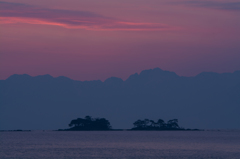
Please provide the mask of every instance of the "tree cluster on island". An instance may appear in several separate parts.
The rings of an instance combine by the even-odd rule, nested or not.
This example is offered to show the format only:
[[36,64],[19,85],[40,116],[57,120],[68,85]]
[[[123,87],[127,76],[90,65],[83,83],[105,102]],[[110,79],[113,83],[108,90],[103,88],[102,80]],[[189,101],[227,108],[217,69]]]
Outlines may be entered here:
[[134,128],[131,129],[134,130],[186,130],[183,128],[179,127],[178,123],[178,119],[174,119],[170,120],[166,123],[162,119],[158,119],[158,121],[156,122],[152,120],[146,119],[142,120],[138,120],[133,123],[134,127]]
[[71,127],[70,129],[66,129],[69,130],[75,131],[82,130],[110,130],[112,128],[109,121],[104,118],[92,118],[91,116],[87,116],[84,118],[79,118],[75,119],[70,122],[69,127]]
[[111,131],[132,130],[160,130],[158,131],[165,130],[190,130],[190,131],[194,130],[195,131],[200,129],[185,129],[179,126],[178,123],[178,119],[172,119],[165,123],[165,121],[161,119],[158,119],[156,122],[153,120],[146,119],[142,120],[138,120],[133,123],[134,127],[130,129],[112,129],[112,127],[110,123],[107,119],[103,118],[93,118],[90,116],[85,116],[85,118],[79,118],[71,120],[70,124],[69,125],[70,128],[68,129],[59,129],[59,131],[97,131],[102,130],[106,131],[113,130]]

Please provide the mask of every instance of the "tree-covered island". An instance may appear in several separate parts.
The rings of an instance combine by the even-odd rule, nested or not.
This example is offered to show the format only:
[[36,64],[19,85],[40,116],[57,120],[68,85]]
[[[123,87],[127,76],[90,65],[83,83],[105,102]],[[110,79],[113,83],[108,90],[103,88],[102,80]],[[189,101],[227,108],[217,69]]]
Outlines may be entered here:
[[92,118],[91,116],[87,116],[84,118],[79,118],[75,119],[70,122],[69,127],[72,127],[69,129],[65,129],[68,130],[76,131],[85,130],[111,130],[112,127],[111,126],[109,121],[104,118]]
[[156,130],[160,131],[165,130],[200,130],[198,129],[185,129],[179,126],[178,121],[178,119],[172,119],[165,123],[165,121],[161,119],[158,119],[156,122],[153,120],[146,119],[142,120],[138,120],[133,123],[134,127],[130,129],[112,129],[112,127],[110,123],[107,119],[103,118],[93,118],[90,116],[85,116],[85,118],[79,118],[71,120],[71,121],[68,126],[71,128],[67,129],[59,129],[59,131],[102,131],[100,130],[107,131],[119,131],[126,130],[133,131],[138,130],[136,131],[143,130]]
[[185,129],[180,127],[178,124],[178,119],[175,119],[169,120],[166,124],[164,120],[160,119],[156,122],[152,120],[146,119],[143,120],[138,120],[133,123],[134,127],[130,130],[185,130]]

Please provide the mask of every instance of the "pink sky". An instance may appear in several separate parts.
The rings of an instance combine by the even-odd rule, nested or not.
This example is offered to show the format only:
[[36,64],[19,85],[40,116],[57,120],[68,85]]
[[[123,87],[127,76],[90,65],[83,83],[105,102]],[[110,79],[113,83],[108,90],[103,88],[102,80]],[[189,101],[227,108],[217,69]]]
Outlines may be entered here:
[[78,0],[9,0],[7,1],[0,1],[0,79],[5,79],[13,74],[28,74],[34,76],[38,75],[49,74],[55,77],[60,76],[66,76],[73,79],[80,80],[104,80],[109,77],[114,76],[125,79],[132,74],[147,69],[158,67],[164,70],[174,71],[179,75],[192,76],[204,71],[225,72],[232,72],[240,69],[240,1],[222,0],[211,0],[207,1],[201,0],[188,1],[178,0],[91,0],[84,1]]

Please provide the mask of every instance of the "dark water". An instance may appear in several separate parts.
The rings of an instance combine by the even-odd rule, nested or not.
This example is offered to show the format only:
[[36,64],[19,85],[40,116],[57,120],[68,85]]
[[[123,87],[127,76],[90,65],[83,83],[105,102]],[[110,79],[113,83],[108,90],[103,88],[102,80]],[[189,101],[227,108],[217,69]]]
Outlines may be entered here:
[[31,158],[61,158],[59,159],[67,158],[164,158],[175,158],[179,159],[192,158],[220,158],[227,159],[240,158],[240,131],[205,131],[191,132],[177,131],[173,132],[165,131],[154,131],[150,132],[144,131],[135,132],[124,131],[108,132],[102,131],[96,132],[69,132],[39,131],[34,131],[30,132],[0,132],[0,159],[11,158],[21,158],[26,159]]

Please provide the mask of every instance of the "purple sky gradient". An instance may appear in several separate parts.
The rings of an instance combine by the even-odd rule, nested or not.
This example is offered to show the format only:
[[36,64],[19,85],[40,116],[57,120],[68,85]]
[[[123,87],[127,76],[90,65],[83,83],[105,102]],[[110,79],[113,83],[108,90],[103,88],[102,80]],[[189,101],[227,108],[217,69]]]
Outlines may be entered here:
[[79,0],[9,0],[0,2],[0,79],[5,79],[13,74],[28,74],[33,76],[45,74],[49,74],[53,76],[66,76],[73,79],[80,80],[104,80],[109,77],[114,76],[125,79],[130,75],[141,70],[159,67],[162,69],[176,72],[179,75],[192,76],[204,71],[225,72],[232,72],[240,69],[240,1],[218,0],[205,1],[201,0],[190,1],[174,0],[104,0],[100,1],[96,0],[83,1]]

